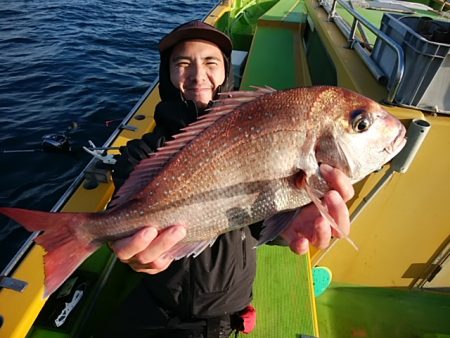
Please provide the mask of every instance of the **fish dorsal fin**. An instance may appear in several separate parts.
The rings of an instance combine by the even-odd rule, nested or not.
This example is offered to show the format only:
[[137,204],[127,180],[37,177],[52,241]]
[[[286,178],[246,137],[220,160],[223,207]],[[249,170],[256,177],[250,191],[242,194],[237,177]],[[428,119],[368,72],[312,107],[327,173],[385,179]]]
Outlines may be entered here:
[[243,104],[252,101],[262,95],[274,92],[274,89],[268,87],[258,88],[254,91],[238,91],[223,93],[219,94],[221,99],[214,101],[212,108],[208,108],[208,113],[202,116],[195,122],[182,129],[180,133],[173,136],[173,140],[166,142],[164,146],[160,148],[148,158],[141,161],[131,173],[129,177],[123,185],[118,191],[115,197],[111,202],[109,208],[117,208],[130,200],[139,194],[161,171],[170,160],[183,148],[205,130],[223,116],[228,114]]
[[272,93],[278,91],[275,89],[267,86],[265,87],[258,87],[254,86],[254,91],[234,91],[222,93],[218,93],[220,99],[213,101],[213,107],[210,109],[213,110],[225,106],[232,109],[232,110],[236,108],[244,103],[252,101],[258,97],[263,95]]

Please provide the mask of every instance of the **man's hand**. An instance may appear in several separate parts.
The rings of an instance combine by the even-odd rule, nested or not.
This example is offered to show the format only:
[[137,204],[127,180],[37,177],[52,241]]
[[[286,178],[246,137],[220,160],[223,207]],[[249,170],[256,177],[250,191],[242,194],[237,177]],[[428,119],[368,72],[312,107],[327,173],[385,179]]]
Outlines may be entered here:
[[[143,229],[132,236],[110,243],[112,249],[121,261],[128,264],[136,271],[151,274],[155,274],[164,270],[170,265],[173,259],[163,255],[186,236],[186,229],[179,225],[174,225],[159,233],[156,229],[150,226]],[[295,253],[302,254],[306,253],[310,243],[318,248],[324,248],[328,246],[332,236],[339,237],[341,236],[332,229],[329,223],[320,213],[315,205],[311,203],[301,209],[296,218],[281,235]],[[350,224],[348,210],[345,202],[352,198],[355,193],[348,177],[339,170],[324,164],[320,169],[331,190],[324,195],[322,199],[327,206],[329,212],[344,234],[349,234]]]
[[173,259],[163,255],[186,236],[186,230],[183,226],[175,225],[165,229],[159,233],[154,227],[146,227],[130,237],[118,240],[110,243],[110,247],[121,261],[130,265],[135,271],[150,274],[155,274],[164,270],[170,265]]
[[[302,208],[295,219],[281,235],[281,236],[289,245],[292,251],[298,254],[303,254],[307,252],[310,244],[320,249],[326,248],[329,244],[332,236],[337,237],[341,237],[336,231],[332,229],[330,224],[320,213],[316,206],[312,202],[310,204]],[[349,212],[345,203],[353,197],[354,193],[353,187],[348,177],[339,170],[323,163],[320,168],[321,173],[331,189],[324,195],[322,199],[328,209],[329,213],[344,234],[348,234],[350,230]]]

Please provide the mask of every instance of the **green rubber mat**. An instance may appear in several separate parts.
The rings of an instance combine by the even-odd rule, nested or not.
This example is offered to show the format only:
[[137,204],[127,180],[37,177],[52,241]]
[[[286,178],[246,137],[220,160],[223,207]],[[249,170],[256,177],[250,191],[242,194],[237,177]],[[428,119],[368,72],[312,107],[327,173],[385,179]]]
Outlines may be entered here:
[[245,337],[253,338],[257,337],[272,338],[296,338],[304,336],[318,336],[315,321],[315,314],[314,293],[312,285],[310,264],[308,255],[299,256],[292,253],[288,247],[267,246],[258,247],[258,267],[254,290],[254,303],[257,313],[257,322],[255,330]]
[[[251,338],[283,338],[309,336],[318,336],[311,269],[308,255],[300,256],[293,254],[288,248],[266,245],[258,248],[258,267],[254,290],[254,303],[257,313],[257,322],[255,330],[250,334],[244,336]],[[275,4],[258,22],[250,50],[247,64],[241,85],[242,89],[247,89],[251,86],[263,86],[267,85],[277,89],[289,88],[301,85],[305,70],[300,63],[301,47],[299,26],[306,23],[306,12],[303,2],[296,0],[288,0]]]
[[295,87],[300,85],[304,85],[303,81],[305,72],[300,61],[301,42],[299,28],[306,23],[306,11],[303,2],[289,0],[280,2],[268,11],[258,22],[249,53],[247,64],[242,78],[241,89],[248,89],[252,86],[270,86],[276,89],[282,89]]
[[443,292],[419,290],[412,290],[401,288],[390,288],[362,287],[332,283],[325,293],[316,299],[320,333],[321,337],[334,338],[361,337],[388,337],[393,338],[424,337],[450,337],[450,292]]

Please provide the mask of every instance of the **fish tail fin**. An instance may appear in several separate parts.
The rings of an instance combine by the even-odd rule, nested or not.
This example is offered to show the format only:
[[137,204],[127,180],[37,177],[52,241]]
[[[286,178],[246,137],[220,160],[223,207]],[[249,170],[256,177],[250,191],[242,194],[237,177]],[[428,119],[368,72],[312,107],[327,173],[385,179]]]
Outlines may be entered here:
[[84,260],[99,248],[101,244],[89,241],[88,235],[83,242],[82,236],[77,236],[73,228],[82,229],[82,224],[86,223],[88,218],[86,213],[56,213],[37,211],[15,208],[0,208],[0,213],[14,220],[22,225],[29,231],[44,231],[34,241],[43,247],[47,252],[44,257],[45,289],[44,297],[46,297],[53,293],[75,270]]

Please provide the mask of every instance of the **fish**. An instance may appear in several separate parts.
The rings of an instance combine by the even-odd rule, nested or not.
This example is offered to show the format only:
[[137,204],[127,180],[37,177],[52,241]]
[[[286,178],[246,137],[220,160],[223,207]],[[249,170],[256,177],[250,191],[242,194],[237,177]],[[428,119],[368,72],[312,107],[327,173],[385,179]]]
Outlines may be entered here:
[[92,213],[48,212],[6,207],[0,208],[0,212],[21,224],[29,231],[41,231],[34,241],[45,249],[44,263],[45,281],[44,297],[51,295],[75,270],[82,262],[105,243],[132,235],[147,225],[153,225],[159,230],[175,224],[186,225],[187,236],[166,254],[175,259],[198,255],[213,243],[220,234],[262,221],[262,230],[259,245],[274,239],[287,227],[300,207],[313,202],[336,230],[340,231],[320,199],[330,189],[318,171],[320,164],[325,163],[341,170],[354,182],[359,181],[391,160],[406,145],[405,129],[402,123],[373,100],[344,88],[328,86],[315,86],[278,90],[266,86],[252,90],[224,93],[213,104],[208,113],[182,130],[147,159],[141,161],[104,211]]

